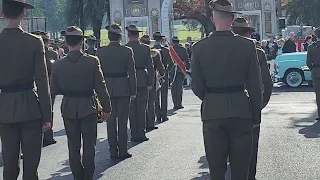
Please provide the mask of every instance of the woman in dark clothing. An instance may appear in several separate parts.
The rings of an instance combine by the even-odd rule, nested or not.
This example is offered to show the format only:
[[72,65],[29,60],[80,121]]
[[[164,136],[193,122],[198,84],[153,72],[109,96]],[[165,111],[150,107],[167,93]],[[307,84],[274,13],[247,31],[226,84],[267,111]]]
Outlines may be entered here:
[[307,35],[309,36],[306,36],[305,41],[303,45],[303,46],[304,49],[302,50],[307,51],[309,46],[313,44],[313,40],[311,35]]

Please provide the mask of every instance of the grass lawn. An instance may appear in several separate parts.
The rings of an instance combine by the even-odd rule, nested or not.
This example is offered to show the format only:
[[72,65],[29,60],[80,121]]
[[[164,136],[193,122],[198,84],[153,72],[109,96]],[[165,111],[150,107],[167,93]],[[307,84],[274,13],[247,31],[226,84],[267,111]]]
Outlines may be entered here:
[[[194,41],[197,38],[201,37],[201,32],[199,31],[188,31],[188,30],[185,26],[181,25],[175,25],[174,27],[176,31],[177,35],[182,43],[184,43],[185,42],[187,37],[190,36]],[[102,29],[101,32],[101,45],[103,46],[108,44],[109,42],[108,38],[107,37],[107,31],[106,29]],[[86,30],[85,33],[85,35],[92,35],[93,33],[93,31],[91,30]]]

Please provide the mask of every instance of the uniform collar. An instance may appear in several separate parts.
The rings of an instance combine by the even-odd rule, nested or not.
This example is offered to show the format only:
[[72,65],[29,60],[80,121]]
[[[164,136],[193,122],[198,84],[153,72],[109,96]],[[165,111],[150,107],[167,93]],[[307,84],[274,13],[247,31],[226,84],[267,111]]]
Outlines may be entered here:
[[18,27],[14,28],[5,28],[4,27],[3,32],[8,33],[20,33],[25,31],[21,28],[21,26]]
[[236,34],[234,32],[230,31],[216,31],[212,33],[212,36],[233,36]]
[[70,51],[69,50],[68,55],[72,57],[83,55],[83,52],[79,50],[75,50],[77,51]]
[[120,44],[120,42],[113,41],[108,44],[114,46],[119,46]]
[[135,41],[129,41],[128,44],[139,44],[141,43],[137,40],[133,40]]

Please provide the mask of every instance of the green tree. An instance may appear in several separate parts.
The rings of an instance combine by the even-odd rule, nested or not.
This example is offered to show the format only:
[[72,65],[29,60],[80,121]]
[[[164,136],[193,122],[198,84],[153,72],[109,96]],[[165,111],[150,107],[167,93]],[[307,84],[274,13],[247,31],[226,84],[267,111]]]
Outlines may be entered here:
[[66,23],[65,16],[66,4],[66,0],[42,0],[42,2],[41,6],[43,10],[43,13],[47,20],[47,29],[53,32],[57,32],[64,28]]
[[318,0],[290,0],[287,5],[286,8],[286,12],[289,17],[288,22],[288,24],[292,25],[296,25],[296,24],[300,25],[301,23],[305,25],[318,26],[320,25],[320,10],[319,12],[320,6],[320,1]]

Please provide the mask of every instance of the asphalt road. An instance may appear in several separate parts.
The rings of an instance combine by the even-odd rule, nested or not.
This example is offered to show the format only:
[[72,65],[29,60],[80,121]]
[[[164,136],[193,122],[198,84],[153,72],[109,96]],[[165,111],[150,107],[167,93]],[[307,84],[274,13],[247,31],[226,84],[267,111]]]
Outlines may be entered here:
[[[184,103],[185,109],[177,111],[170,110],[170,121],[158,125],[159,129],[148,133],[149,141],[139,144],[133,144],[129,143],[130,148],[129,152],[133,154],[133,157],[121,162],[110,162],[105,124],[99,124],[97,149],[96,156],[96,170],[95,179],[108,180],[205,180],[209,179],[208,171],[203,144],[201,122],[199,116],[200,102],[193,94],[190,90],[184,90]],[[275,87],[273,95],[270,103],[263,111],[263,120],[261,132],[258,172],[258,180],[320,180],[320,174],[319,167],[320,161],[320,122],[315,121],[316,113],[315,96],[311,88],[307,87],[296,89],[291,89],[284,87]],[[68,160],[67,141],[60,113],[60,107],[61,97],[59,97],[55,105],[55,112],[54,125],[55,139],[59,142],[55,145],[43,148],[42,160],[39,169],[40,179],[61,180],[71,180],[72,176],[68,164]],[[2,175],[3,165],[1,158],[0,163],[0,175]],[[172,108],[171,101],[168,109]]]

